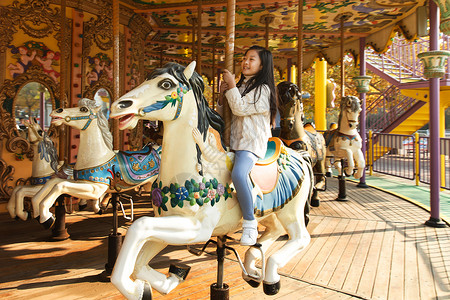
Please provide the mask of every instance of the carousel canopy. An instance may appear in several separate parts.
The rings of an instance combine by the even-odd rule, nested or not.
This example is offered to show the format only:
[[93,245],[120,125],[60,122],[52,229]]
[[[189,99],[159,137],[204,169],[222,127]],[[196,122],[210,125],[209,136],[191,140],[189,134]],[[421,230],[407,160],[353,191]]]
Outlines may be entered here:
[[[303,69],[308,68],[316,57],[323,57],[331,64],[335,64],[340,60],[341,24],[343,24],[344,38],[344,50],[356,57],[359,53],[360,38],[365,37],[366,44],[379,52],[385,51],[395,31],[401,31],[407,39],[413,39],[417,36],[418,8],[428,4],[423,0],[310,0],[304,0],[303,5]],[[292,63],[296,64],[298,44],[298,1],[281,0],[277,2],[265,0],[255,1],[237,0],[235,14],[235,52],[238,57],[250,46],[256,44],[265,46],[266,27],[269,33],[268,44],[274,55],[277,67],[282,68],[286,67],[288,59],[292,59]],[[190,61],[192,57],[192,32],[197,20],[198,1],[186,2],[182,0],[127,0],[121,2],[132,7],[135,13],[143,15],[151,24],[152,30],[147,39],[146,47],[147,55],[156,60],[162,57],[166,60]],[[202,1],[201,25],[202,29],[202,62],[206,65],[211,65],[213,45],[219,55],[224,53],[226,30],[227,0],[216,0],[214,1]]]

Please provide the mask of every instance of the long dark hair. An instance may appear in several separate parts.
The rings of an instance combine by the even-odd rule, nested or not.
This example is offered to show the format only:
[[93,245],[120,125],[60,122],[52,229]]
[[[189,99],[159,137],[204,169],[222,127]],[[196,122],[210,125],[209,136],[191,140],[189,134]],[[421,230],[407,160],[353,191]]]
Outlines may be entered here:
[[[278,108],[278,102],[276,92],[274,76],[274,67],[272,53],[268,50],[263,47],[257,45],[253,45],[245,52],[245,56],[250,50],[257,50],[260,59],[262,67],[260,71],[247,82],[246,87],[241,96],[243,96],[252,90],[257,88],[255,95],[255,99],[258,99],[261,92],[261,85],[266,84],[269,88],[270,92],[270,96],[269,100],[270,104],[270,119],[272,124],[274,124],[276,115]],[[239,87],[242,85],[245,77],[242,73],[237,85]]]

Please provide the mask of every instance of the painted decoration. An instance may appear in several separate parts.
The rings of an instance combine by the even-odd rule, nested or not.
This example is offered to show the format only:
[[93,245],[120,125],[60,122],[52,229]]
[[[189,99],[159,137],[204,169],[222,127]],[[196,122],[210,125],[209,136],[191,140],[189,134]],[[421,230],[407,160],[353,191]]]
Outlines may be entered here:
[[29,41],[17,47],[12,45],[10,46],[12,55],[16,62],[8,64],[7,67],[12,78],[16,78],[19,75],[25,73],[31,65],[40,65],[43,71],[57,83],[61,74],[54,69],[55,66],[59,66],[58,61],[61,53],[50,50],[43,42]]

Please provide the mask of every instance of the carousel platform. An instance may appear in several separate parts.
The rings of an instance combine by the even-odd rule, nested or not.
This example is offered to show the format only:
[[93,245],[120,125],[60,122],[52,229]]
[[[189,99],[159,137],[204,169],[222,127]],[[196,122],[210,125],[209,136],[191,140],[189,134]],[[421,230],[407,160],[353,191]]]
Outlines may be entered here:
[[[261,287],[253,288],[243,281],[237,261],[231,253],[226,256],[224,281],[230,286],[230,299],[436,299],[450,299],[450,228],[431,228],[422,224],[429,218],[429,213],[422,208],[395,195],[373,188],[359,189],[354,182],[347,182],[347,202],[335,201],[338,190],[337,178],[329,178],[327,191],[321,193],[321,206],[312,209],[308,229],[313,239],[307,249],[281,269],[281,292],[274,296],[265,296]],[[65,241],[49,242],[50,232],[43,230],[34,219],[26,222],[13,220],[6,214],[0,214],[0,299],[124,299],[102,273],[107,259],[107,238],[112,226],[112,215],[109,211],[102,215],[96,215],[91,212],[77,212],[65,216],[71,238]],[[215,249],[212,245],[206,249],[206,253],[198,257],[191,254],[183,247],[169,246],[150,263],[154,268],[167,273],[169,263],[183,263],[192,267],[188,279],[169,294],[164,296],[154,291],[153,299],[209,299],[209,285],[216,281],[216,262]],[[135,217],[152,214],[149,202],[139,199],[135,204]],[[237,242],[229,242],[229,246],[235,247],[242,256],[247,247],[240,247]],[[269,251],[268,255],[281,246],[285,240],[282,236]],[[120,218],[121,232],[125,233],[130,223]]]

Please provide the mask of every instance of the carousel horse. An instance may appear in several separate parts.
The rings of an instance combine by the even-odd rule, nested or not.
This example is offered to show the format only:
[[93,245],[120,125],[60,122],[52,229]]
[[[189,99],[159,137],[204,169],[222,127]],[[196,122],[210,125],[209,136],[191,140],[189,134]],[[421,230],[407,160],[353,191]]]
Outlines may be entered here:
[[322,135],[316,131],[312,124],[304,124],[305,117],[303,108],[302,97],[296,84],[286,81],[278,84],[277,88],[278,92],[280,119],[280,125],[281,129],[279,137],[287,146],[295,150],[307,150],[312,159],[315,182],[313,195],[311,201],[312,206],[319,206],[319,200],[317,191],[324,191],[326,187],[325,168],[325,158],[326,151],[325,140]]
[[[133,128],[140,119],[163,121],[164,128],[160,172],[152,187],[152,199],[156,217],[142,217],[133,222],[128,230],[110,280],[127,299],[151,298],[151,287],[163,294],[168,293],[186,278],[187,272],[181,268],[171,264],[168,277],[149,266],[149,261],[168,245],[188,245],[207,242],[212,236],[222,237],[237,230],[242,219],[242,215],[236,196],[231,187],[231,155],[225,151],[221,144],[223,122],[219,115],[209,107],[203,93],[204,88],[203,79],[194,71],[195,61],[185,67],[173,62],[155,70],[146,81],[114,102],[111,109],[111,117],[119,119],[119,129]],[[306,152],[302,155],[283,146],[279,138],[268,142],[268,154],[252,171],[252,179],[255,184],[254,193],[255,215],[258,221],[266,229],[258,241],[261,245],[260,250],[265,251],[281,235],[287,231],[289,239],[282,247],[268,258],[265,269],[256,268],[256,261],[262,254],[255,246],[246,251],[244,279],[253,286],[263,282],[265,293],[276,294],[279,290],[280,276],[277,271],[307,246],[311,239],[305,225],[303,211],[312,191],[312,170],[309,156]],[[198,171],[198,164],[207,166]]]
[[[33,119],[29,122],[25,120],[25,124],[28,129],[28,138],[33,148],[34,156],[32,166],[32,174],[28,181],[31,184],[25,185],[19,185],[15,187],[8,203],[7,208],[12,218],[18,217],[23,220],[27,220],[30,216],[30,213],[24,210],[24,197],[33,197],[51,178],[58,177],[65,179],[73,176],[73,170],[67,166],[62,166],[58,164],[58,158],[54,144],[46,132],[42,130],[39,124]],[[80,199],[79,204],[79,209],[82,210],[88,206],[87,200],[91,200],[92,206],[92,210],[96,213],[102,214],[102,210],[99,199]],[[39,207],[39,203],[34,203],[33,210],[38,211]]]
[[32,147],[34,155],[32,163],[32,172],[31,176],[28,180],[29,184],[16,186],[13,190],[7,206],[7,209],[13,219],[17,217],[23,220],[27,220],[29,217],[29,213],[24,210],[24,198],[34,196],[46,182],[52,178],[58,169],[58,159],[55,147],[49,136],[46,133],[35,120],[31,119],[30,121],[25,121],[25,125],[28,130],[28,139]]
[[34,203],[39,203],[39,210],[34,210],[34,217],[40,216],[40,221],[46,228],[50,228],[55,221],[49,209],[60,195],[67,194],[82,199],[102,199],[107,194],[114,192],[120,192],[133,189],[139,186],[153,182],[159,170],[160,160],[159,154],[155,148],[145,147],[142,151],[130,152],[123,151],[115,152],[112,148],[112,136],[109,130],[108,121],[101,111],[102,107],[97,105],[95,101],[87,99],[81,99],[78,103],[78,107],[53,110],[51,114],[53,124],[57,126],[64,124],[80,130],[80,141],[77,161],[74,167],[74,179],[70,180],[57,178],[50,179],[32,199],[33,207],[35,207]]
[[[334,165],[340,175],[342,170],[341,159],[347,160],[347,166],[344,170],[346,176],[354,175],[355,180],[362,177],[365,166],[365,159],[361,149],[362,145],[362,140],[357,130],[359,113],[361,112],[360,100],[354,96],[346,96],[342,98],[340,105],[340,112],[338,122],[338,126],[336,129],[327,131],[324,135],[327,147],[327,157],[334,157]],[[356,171],[354,174],[355,165],[356,161]]]

